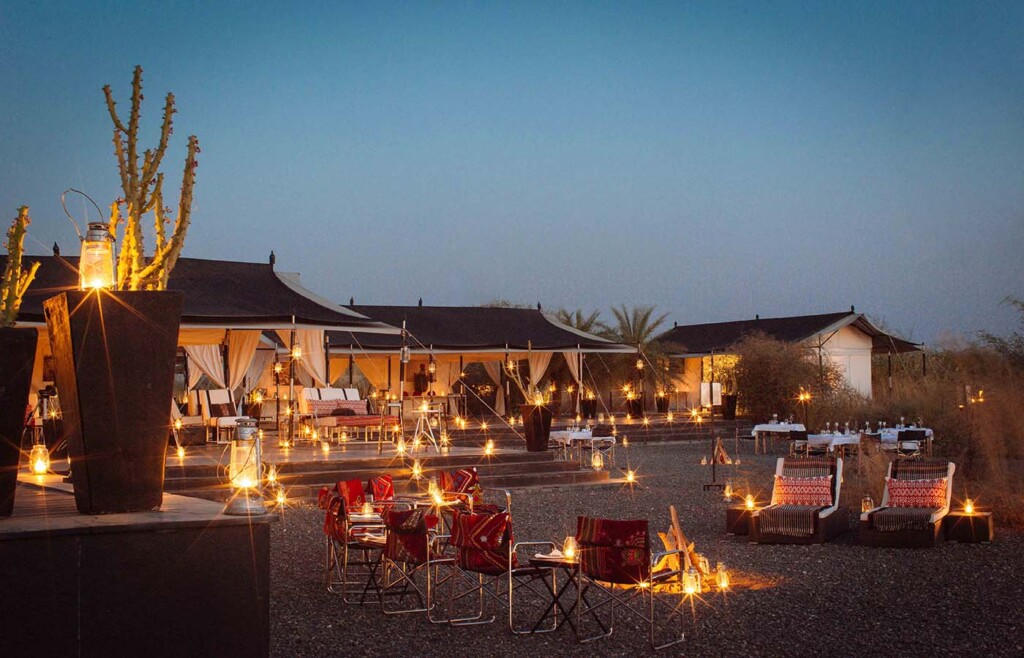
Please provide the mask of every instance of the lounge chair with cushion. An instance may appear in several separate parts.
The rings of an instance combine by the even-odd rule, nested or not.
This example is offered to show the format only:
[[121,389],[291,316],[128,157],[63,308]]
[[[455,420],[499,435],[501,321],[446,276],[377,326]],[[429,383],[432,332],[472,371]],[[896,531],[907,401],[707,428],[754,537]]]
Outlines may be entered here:
[[204,423],[209,430],[214,430],[214,440],[218,442],[224,442],[230,439],[239,420],[248,419],[248,416],[239,415],[232,391],[228,389],[211,389],[198,391],[199,406]]
[[843,460],[829,457],[786,457],[778,459],[771,504],[753,513],[751,527],[751,541],[759,543],[784,544],[809,544],[826,542],[849,529],[849,509],[839,506],[843,467]]
[[885,491],[880,506],[861,514],[859,536],[861,543],[871,546],[894,547],[932,547],[942,538],[941,527],[943,518],[949,513],[952,498],[953,476],[956,466],[951,462],[932,460],[898,459],[890,463]]

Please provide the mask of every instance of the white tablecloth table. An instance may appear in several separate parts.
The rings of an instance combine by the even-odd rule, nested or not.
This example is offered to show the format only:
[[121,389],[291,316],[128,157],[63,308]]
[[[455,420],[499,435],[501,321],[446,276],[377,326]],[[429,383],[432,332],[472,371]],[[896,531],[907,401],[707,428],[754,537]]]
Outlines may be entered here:
[[779,434],[788,434],[793,431],[806,431],[805,425],[797,423],[762,423],[754,426],[751,432],[755,442],[755,455],[758,451],[758,443],[761,443],[762,452],[767,452],[767,440],[769,436],[773,436]]
[[589,447],[592,452],[599,447],[605,452],[614,447],[617,439],[613,436],[594,436],[591,428],[582,430],[574,430],[552,431],[549,436],[552,441],[561,445],[566,458],[570,457],[575,447],[579,449],[579,458],[582,465],[583,447]]
[[851,434],[816,434],[808,435],[807,442],[807,446],[815,448],[827,448],[828,452],[833,452],[838,448],[850,445],[860,446],[860,433],[853,433]]

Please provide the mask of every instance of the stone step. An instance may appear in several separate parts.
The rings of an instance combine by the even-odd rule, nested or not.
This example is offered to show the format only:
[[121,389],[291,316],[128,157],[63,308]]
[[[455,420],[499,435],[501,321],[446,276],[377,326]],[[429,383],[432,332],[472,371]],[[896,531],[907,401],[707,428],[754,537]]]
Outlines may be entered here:
[[[481,475],[480,482],[483,489],[519,489],[531,487],[551,487],[581,485],[618,485],[620,481],[611,479],[607,471],[596,471],[584,469],[576,469],[553,473],[526,473],[495,475]],[[333,483],[305,484],[285,485],[289,501],[315,499],[321,486],[328,486]],[[185,495],[221,502],[226,502],[230,493],[224,486],[205,486],[185,490]],[[418,490],[404,482],[396,482],[396,493],[400,495]]]
[[[381,465],[347,462],[319,463],[310,465],[283,464],[278,473],[279,480],[286,485],[302,484],[312,486],[330,485],[340,480],[356,479],[365,480],[383,473],[390,473],[397,484],[412,479],[412,460]],[[539,453],[547,457],[532,461],[489,461],[479,456],[473,456],[469,459],[460,459],[453,463],[441,459],[422,464],[423,482],[443,470],[475,467],[481,476],[494,477],[518,474],[557,474],[579,470],[578,464],[572,462],[556,461],[550,458],[548,453]],[[165,479],[165,491],[182,491],[213,486],[224,486],[227,477],[213,473],[200,475],[169,477]],[[300,468],[296,470],[288,468],[293,466],[312,466],[317,468]]]

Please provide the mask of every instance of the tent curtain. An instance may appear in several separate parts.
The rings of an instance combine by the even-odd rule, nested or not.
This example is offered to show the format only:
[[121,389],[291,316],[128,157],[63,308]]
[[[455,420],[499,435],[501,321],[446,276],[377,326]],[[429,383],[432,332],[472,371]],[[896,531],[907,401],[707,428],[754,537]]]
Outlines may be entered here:
[[234,390],[238,389],[244,382],[253,380],[247,379],[248,371],[256,354],[262,333],[258,330],[232,330],[228,335],[228,375],[229,379],[227,388]]
[[504,391],[501,385],[501,370],[503,366],[502,362],[492,361],[482,363],[482,364],[489,378],[495,383],[496,391],[495,411],[498,416],[504,416],[505,412],[505,400]]
[[432,387],[437,394],[442,395],[446,395],[451,393],[455,382],[459,379],[459,365],[457,361],[435,361],[436,368],[435,383]]
[[539,352],[531,351],[528,356],[530,392],[535,392],[552,358],[553,352]]
[[201,375],[205,375],[218,388],[225,388],[224,375],[224,364],[220,345],[188,345],[184,346],[189,361],[190,375],[189,388],[194,387]]
[[[324,330],[300,329],[295,329],[295,345],[301,349],[302,355],[298,362],[297,380],[314,383],[318,386],[327,388],[326,375],[326,360],[324,346]],[[291,346],[291,330],[278,330],[278,334],[286,346]]]
[[582,354],[575,352],[563,352],[564,357],[569,371],[575,382],[578,393],[575,397],[575,407],[574,411],[578,414],[580,410],[579,402],[582,396],[583,389],[582,384],[582,378],[581,365]]
[[248,390],[260,387],[260,383],[264,376],[268,371],[275,355],[275,350],[257,349],[249,365],[245,374],[245,384]]

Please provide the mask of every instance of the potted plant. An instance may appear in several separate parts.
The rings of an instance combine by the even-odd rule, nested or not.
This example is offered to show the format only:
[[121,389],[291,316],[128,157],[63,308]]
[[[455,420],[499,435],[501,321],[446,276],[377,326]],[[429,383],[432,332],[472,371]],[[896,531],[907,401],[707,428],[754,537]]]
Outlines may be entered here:
[[[162,504],[164,465],[182,299],[181,293],[166,291],[167,280],[180,254],[189,223],[199,147],[196,136],[189,137],[176,218],[168,236],[169,220],[163,197],[163,174],[158,171],[172,132],[175,96],[167,94],[158,146],[139,155],[137,135],[142,97],[142,68],[136,66],[133,79],[130,115],[127,124],[119,118],[109,86],[103,88],[114,129],[114,144],[124,196],[112,204],[109,224],[92,223],[84,240],[79,263],[81,290],[63,293],[44,302],[56,368],[56,376],[71,459],[76,503],[80,512],[93,514],[155,510]],[[143,217],[156,228],[154,255],[144,256]],[[119,233],[122,239],[115,272],[112,246]]]
[[34,262],[25,270],[22,266],[23,246],[27,228],[31,221],[28,207],[22,205],[7,234],[7,263],[0,286],[0,517],[8,517],[12,514],[21,452],[21,438],[25,424],[38,334],[36,328],[16,328],[15,324],[23,296],[34,278],[40,263]]
[[519,407],[522,416],[527,447],[528,452],[544,452],[548,450],[551,425],[553,417],[553,413],[549,404],[541,393],[536,392],[533,404],[524,404]]

